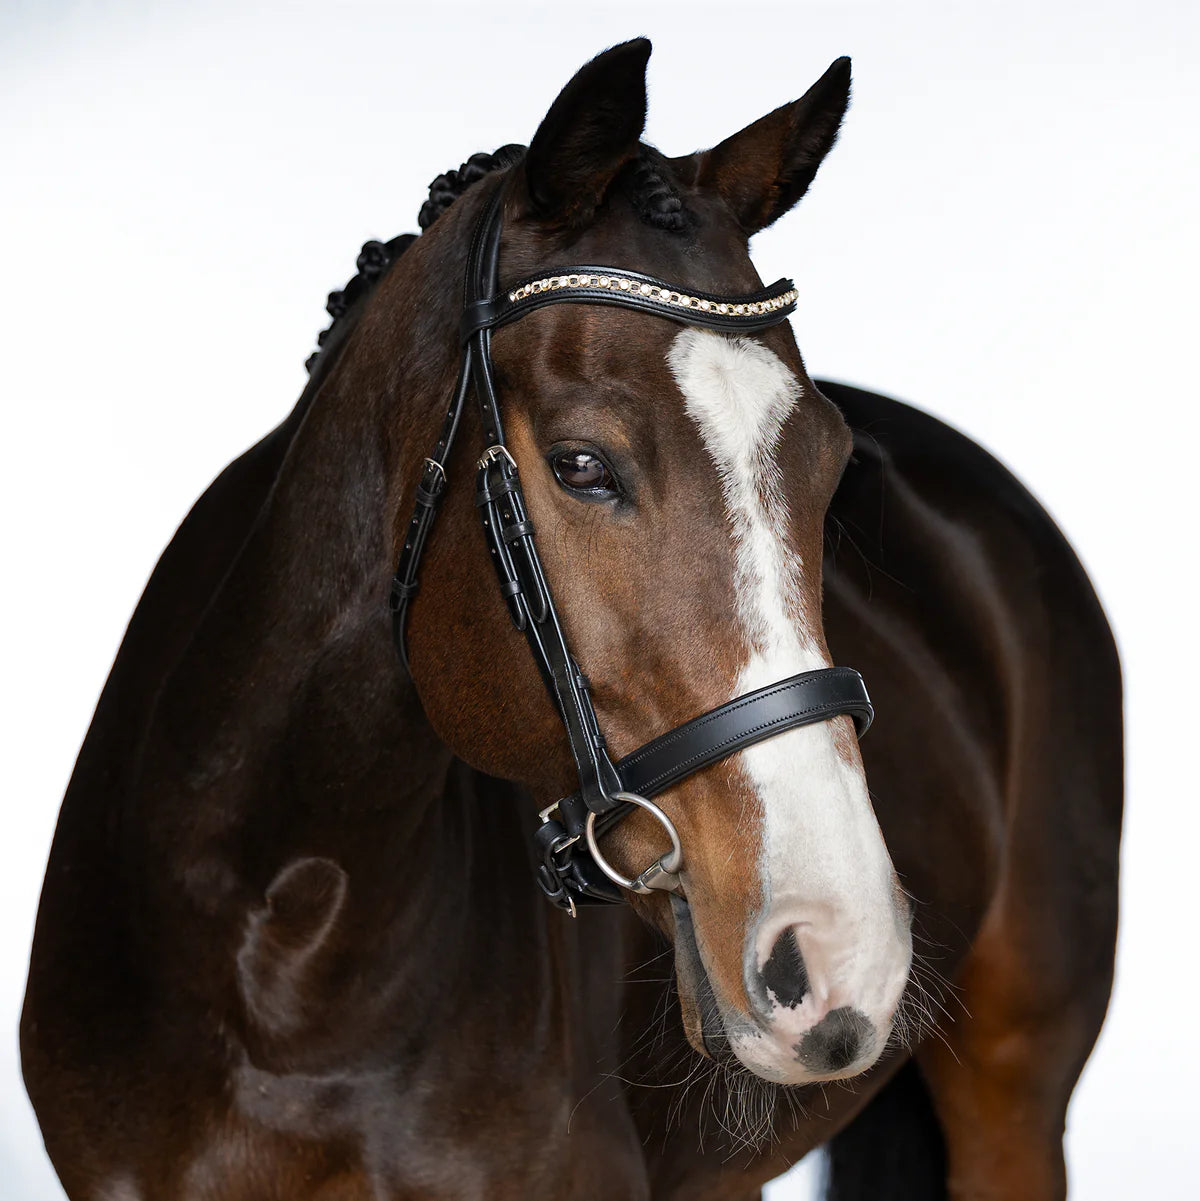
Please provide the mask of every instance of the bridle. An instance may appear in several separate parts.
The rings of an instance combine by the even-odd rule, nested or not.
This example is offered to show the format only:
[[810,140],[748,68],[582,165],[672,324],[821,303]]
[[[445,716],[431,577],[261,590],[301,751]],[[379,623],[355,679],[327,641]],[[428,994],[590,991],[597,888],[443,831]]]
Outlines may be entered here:
[[[500,292],[498,269],[502,225],[501,188],[497,185],[476,224],[468,253],[460,334],[463,349],[458,381],[439,435],[416,487],[416,504],[390,591],[393,634],[403,664],[408,668],[405,632],[407,609],[418,589],[417,570],[448,481],[445,467],[471,389],[481,407],[485,448],[477,464],[476,501],[500,590],[516,630],[523,631],[564,726],[578,774],[578,791],[543,810],[534,836],[537,882],[551,901],[574,914],[576,903],[623,901],[623,892],[679,891],[683,851],[673,823],[652,800],[682,780],[739,750],[793,728],[849,714],[861,737],[874,714],[862,677],[853,668],[833,667],[804,672],[735,699],[676,727],[614,763],[610,758],[590,700],[588,681],[570,652],[537,549],[516,464],[505,443],[490,354],[492,331],[548,304],[565,303],[615,305],[726,333],[748,333],[779,324],[794,311],[797,293],[790,279],[745,296],[725,297],[678,288],[638,272],[595,266],[560,267]],[[635,878],[626,878],[610,865],[598,847],[599,836],[636,807],[645,809],[665,827],[672,847]]]

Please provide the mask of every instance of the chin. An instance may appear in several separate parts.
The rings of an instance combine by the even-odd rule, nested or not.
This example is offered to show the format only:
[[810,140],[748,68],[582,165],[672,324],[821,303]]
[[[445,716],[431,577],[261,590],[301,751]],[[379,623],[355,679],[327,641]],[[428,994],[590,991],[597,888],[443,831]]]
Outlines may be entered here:
[[768,1033],[743,1027],[728,1034],[729,1051],[746,1069],[764,1080],[781,1085],[798,1086],[850,1079],[865,1073],[877,1062],[888,1040],[890,1029],[881,1033],[872,1032],[858,1041],[852,1051],[847,1048],[823,1054],[815,1053],[810,1045],[806,1050],[804,1039],[794,1043],[782,1043]]

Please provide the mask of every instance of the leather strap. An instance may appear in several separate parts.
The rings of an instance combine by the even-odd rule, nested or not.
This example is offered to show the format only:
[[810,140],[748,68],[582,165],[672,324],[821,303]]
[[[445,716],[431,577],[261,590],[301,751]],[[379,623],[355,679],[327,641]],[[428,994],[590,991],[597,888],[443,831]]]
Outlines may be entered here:
[[698,771],[745,748],[793,728],[818,723],[843,714],[852,716],[860,738],[871,724],[874,713],[862,676],[850,667],[831,667],[801,673],[737,698],[658,737],[620,760],[616,765],[623,789],[651,799]]
[[[406,671],[410,671],[405,635],[408,609],[419,588],[418,572],[421,558],[434,524],[448,479],[445,468],[458,431],[474,377],[473,358],[481,348],[468,345],[464,350],[455,391],[432,452],[426,459],[421,478],[416,488],[414,510],[408,526],[389,594],[393,639]],[[487,233],[494,225],[497,229],[495,254],[498,258],[498,222],[499,191],[497,187],[486,204],[474,228],[464,277],[464,295],[470,299],[488,285],[480,278],[480,262]],[[499,426],[498,408],[493,404],[494,428]]]
[[418,570],[421,558],[433,526],[448,479],[444,465],[458,427],[470,378],[468,361],[465,355],[456,392],[438,441],[431,456],[426,458],[421,477],[416,488],[414,511],[410,520],[389,594],[393,639],[405,668],[409,670],[405,634],[408,607],[419,588]]
[[618,775],[610,759],[592,706],[586,679],[570,653],[534,541],[534,527],[528,516],[515,462],[499,444],[489,449],[480,462],[476,497],[489,550],[514,627],[524,633],[543,678],[561,716],[580,780],[579,796],[587,809],[602,815],[619,806],[612,794],[621,790]]
[[795,283],[787,278],[749,294],[732,297],[682,289],[653,276],[604,266],[571,266],[555,268],[546,275],[517,283],[510,291],[466,304],[460,324],[460,337],[465,343],[478,329],[495,329],[549,304],[579,303],[616,306],[654,314],[685,324],[733,333],[756,331],[779,323],[796,309]]

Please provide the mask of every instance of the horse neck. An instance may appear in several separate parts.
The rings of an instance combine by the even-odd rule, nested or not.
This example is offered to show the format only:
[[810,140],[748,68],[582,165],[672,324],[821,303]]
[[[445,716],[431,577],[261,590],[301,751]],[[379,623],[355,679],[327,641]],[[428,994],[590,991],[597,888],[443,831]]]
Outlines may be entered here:
[[[464,850],[486,836],[495,844],[497,820],[516,828],[516,805],[504,803],[496,813],[471,803],[475,787],[431,728],[391,644],[385,597],[394,561],[394,531],[454,380],[453,340],[463,259],[444,249],[465,245],[469,213],[449,222],[439,248],[415,245],[385,280],[306,411],[255,526],[161,690],[142,750],[133,807],[137,874],[148,881],[148,909],[164,909],[182,923],[220,921],[232,935],[292,861],[325,858],[353,882],[355,902],[371,909],[373,925],[404,924],[406,909],[428,913],[431,897],[463,888],[472,857]],[[528,888],[524,852],[518,845],[514,862]],[[397,329],[409,331],[409,345],[398,347]]]
[[[200,1024],[218,1014],[222,1040],[238,1032],[253,1064],[318,1071],[350,1060],[425,1063],[436,1081],[445,1063],[444,1038],[479,1042],[498,1026],[523,1031],[548,1071],[577,1072],[580,1095],[593,1085],[598,1046],[614,1044],[630,922],[614,914],[583,938],[540,899],[529,874],[526,825],[532,807],[518,789],[470,770],[437,738],[392,647],[385,600],[397,541],[426,448],[431,445],[458,367],[453,357],[463,260],[434,262],[437,243],[426,234],[388,275],[311,401],[251,534],[162,689],[141,753],[129,827],[144,963],[172,998],[189,998]],[[442,246],[465,246],[480,198],[441,217]],[[397,328],[410,332],[409,348],[372,358],[371,347],[395,345]],[[480,1055],[478,1071],[499,1070]],[[148,1011],[161,989],[146,990]]]

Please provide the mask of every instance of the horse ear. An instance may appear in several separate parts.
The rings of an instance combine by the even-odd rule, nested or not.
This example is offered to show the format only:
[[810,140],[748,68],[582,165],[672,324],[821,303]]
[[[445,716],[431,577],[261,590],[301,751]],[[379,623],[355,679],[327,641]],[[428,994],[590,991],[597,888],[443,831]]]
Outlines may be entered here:
[[836,140],[849,101],[851,78],[851,59],[844,57],[837,59],[803,97],[772,112],[700,155],[696,177],[697,186],[714,191],[725,201],[748,236],[769,225],[793,207],[806,192],[819,167]]
[[557,97],[534,135],[525,158],[524,171],[531,211],[538,217],[575,227],[588,223],[619,169],[636,155],[639,139],[644,127],[647,108],[645,74],[652,43],[643,37],[620,44],[602,53],[581,68]]

